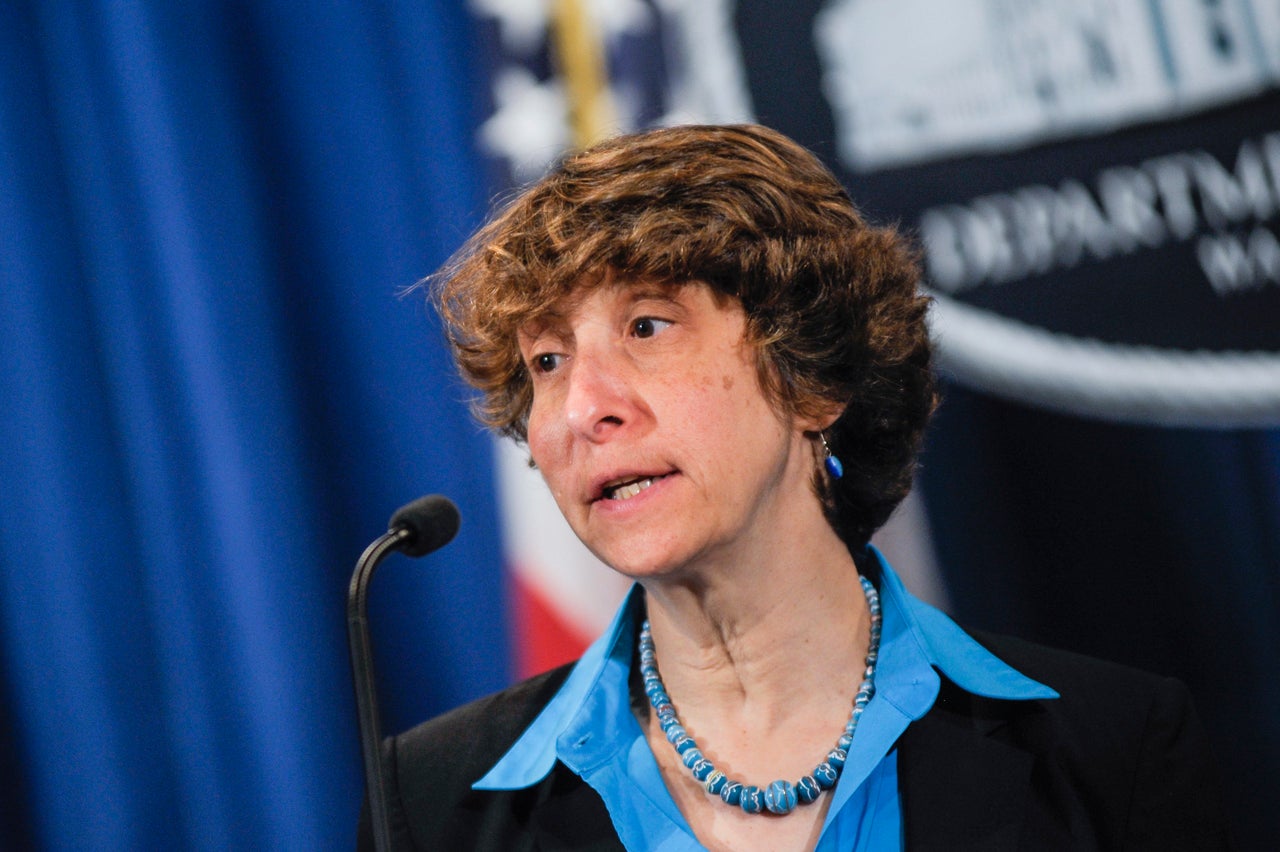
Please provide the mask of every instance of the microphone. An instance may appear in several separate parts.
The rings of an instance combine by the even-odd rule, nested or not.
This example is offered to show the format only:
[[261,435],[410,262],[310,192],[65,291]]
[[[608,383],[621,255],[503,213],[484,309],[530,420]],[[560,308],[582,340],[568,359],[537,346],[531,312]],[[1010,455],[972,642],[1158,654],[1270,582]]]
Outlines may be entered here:
[[379,852],[390,852],[390,834],[381,756],[381,733],[367,613],[368,589],[375,569],[390,552],[399,551],[410,557],[421,557],[449,543],[457,533],[461,516],[452,501],[440,495],[428,495],[411,502],[395,512],[390,520],[388,531],[371,543],[362,554],[353,573],[347,597],[347,618],[349,649],[355,690],[367,795],[375,848]]
[[417,558],[439,549],[451,541],[459,529],[460,515],[454,503],[442,495],[427,495],[408,504],[395,512],[389,521],[389,531],[403,528],[409,531],[409,536],[403,540],[399,548],[406,556]]

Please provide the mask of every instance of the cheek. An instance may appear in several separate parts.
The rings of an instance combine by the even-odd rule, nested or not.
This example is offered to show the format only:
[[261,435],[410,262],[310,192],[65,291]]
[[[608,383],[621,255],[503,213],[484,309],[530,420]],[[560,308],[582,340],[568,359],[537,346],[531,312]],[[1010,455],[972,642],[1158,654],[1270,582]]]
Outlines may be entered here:
[[718,446],[727,443],[732,444],[758,437],[762,422],[770,410],[749,382],[733,372],[712,371],[680,384],[676,390],[677,403],[672,407],[679,420],[699,445]]
[[574,455],[572,434],[564,420],[552,407],[534,404],[531,408],[527,428],[526,442],[530,457],[556,500],[560,502],[564,492],[572,490],[572,471]]
[[550,449],[553,445],[549,420],[535,403],[531,408],[526,428],[526,441],[530,455],[537,466],[545,475],[548,467],[552,461]]

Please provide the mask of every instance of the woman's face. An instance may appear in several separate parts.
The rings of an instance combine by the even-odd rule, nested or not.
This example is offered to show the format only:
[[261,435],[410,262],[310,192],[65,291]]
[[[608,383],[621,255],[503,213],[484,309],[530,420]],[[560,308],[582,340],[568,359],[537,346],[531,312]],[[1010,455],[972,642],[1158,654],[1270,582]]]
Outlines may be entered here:
[[810,484],[816,457],[802,430],[815,425],[788,422],[765,397],[759,384],[754,350],[744,342],[745,314],[736,300],[717,300],[706,285],[663,286],[613,277],[597,287],[575,291],[546,318],[520,331],[519,347],[532,377],[534,395],[528,423],[528,446],[559,507],[576,533],[599,558],[624,574],[638,578],[694,569],[706,558],[716,564],[766,554],[773,522],[805,500],[818,502]]

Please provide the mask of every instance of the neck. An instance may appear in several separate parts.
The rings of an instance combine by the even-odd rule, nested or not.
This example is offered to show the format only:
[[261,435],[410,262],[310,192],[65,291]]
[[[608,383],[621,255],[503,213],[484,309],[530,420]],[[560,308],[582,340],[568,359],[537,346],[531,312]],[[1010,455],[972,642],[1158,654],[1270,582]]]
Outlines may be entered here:
[[781,553],[756,545],[750,559],[736,558],[732,564],[701,564],[696,574],[645,582],[648,612],[659,667],[668,690],[688,720],[739,719],[752,728],[796,721],[796,716],[813,715],[826,736],[833,706],[836,725],[846,711],[867,647],[870,618],[853,559],[824,519],[809,535],[787,537],[792,544]]

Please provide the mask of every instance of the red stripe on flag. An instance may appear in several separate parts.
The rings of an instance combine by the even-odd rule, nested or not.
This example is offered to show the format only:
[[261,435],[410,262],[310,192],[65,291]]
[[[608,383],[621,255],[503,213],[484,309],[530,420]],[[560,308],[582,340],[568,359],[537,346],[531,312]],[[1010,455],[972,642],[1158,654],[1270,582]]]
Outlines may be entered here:
[[522,580],[518,571],[511,571],[508,575],[511,587],[514,657],[519,678],[525,678],[577,659],[585,651],[591,640],[580,635],[560,617],[543,595]]

